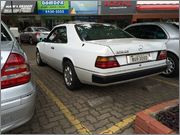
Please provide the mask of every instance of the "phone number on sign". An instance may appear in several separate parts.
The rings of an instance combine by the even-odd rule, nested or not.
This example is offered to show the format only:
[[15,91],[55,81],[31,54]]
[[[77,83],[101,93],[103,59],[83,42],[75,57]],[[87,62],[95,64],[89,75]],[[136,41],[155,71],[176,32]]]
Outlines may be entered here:
[[62,14],[66,12],[63,10],[45,10],[45,13],[48,14]]

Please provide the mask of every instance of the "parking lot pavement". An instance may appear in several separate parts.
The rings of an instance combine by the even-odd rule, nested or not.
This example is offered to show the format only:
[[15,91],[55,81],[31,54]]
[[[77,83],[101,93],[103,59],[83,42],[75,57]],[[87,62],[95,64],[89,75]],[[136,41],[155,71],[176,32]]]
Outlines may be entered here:
[[[18,128],[15,129],[7,133],[62,133],[73,133],[71,134],[80,133],[88,134],[93,133],[110,133],[121,133],[132,132],[132,125],[134,118],[135,113],[158,103],[169,100],[173,99],[178,98],[179,93],[178,82],[178,78],[171,79],[160,76],[155,76],[127,83],[106,87],[97,87],[93,86],[85,85],[80,89],[75,91],[70,91],[65,87],[62,74],[48,66],[38,67],[35,61],[35,46],[32,46],[24,44],[22,47],[26,52],[31,66],[32,74],[32,78],[37,88],[38,92],[36,104],[36,110],[32,120]],[[126,129],[130,127],[130,130]]]

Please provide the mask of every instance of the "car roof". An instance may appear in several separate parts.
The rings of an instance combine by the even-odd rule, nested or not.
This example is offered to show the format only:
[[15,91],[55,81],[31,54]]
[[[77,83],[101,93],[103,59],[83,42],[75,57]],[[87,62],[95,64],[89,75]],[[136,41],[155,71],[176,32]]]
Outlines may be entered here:
[[133,26],[144,25],[169,25],[169,23],[163,22],[142,22],[140,23],[135,23],[128,26],[127,27]]
[[53,29],[57,27],[64,26],[68,26],[72,25],[70,26],[74,25],[72,26],[76,25],[80,25],[83,24],[81,25],[85,24],[83,25],[88,24],[102,24],[111,25],[113,24],[103,23],[91,22],[87,22],[75,21],[71,21],[73,22],[69,22],[67,23],[61,24],[54,26],[54,28]]

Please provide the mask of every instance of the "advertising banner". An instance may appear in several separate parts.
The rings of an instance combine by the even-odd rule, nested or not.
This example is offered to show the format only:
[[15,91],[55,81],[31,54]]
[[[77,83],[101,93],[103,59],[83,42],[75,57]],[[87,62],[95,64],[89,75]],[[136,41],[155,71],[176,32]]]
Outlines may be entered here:
[[70,10],[70,14],[75,15],[80,15],[84,14],[89,15],[94,15],[98,14],[98,1],[71,1],[70,6],[71,6]]
[[63,0],[61,1],[37,1],[38,10],[38,14],[69,14],[69,2],[68,0],[64,1]]
[[36,4],[36,1],[6,1],[6,2],[2,11],[2,13],[34,13],[34,9]]
[[134,14],[136,11],[136,5],[137,1],[135,0],[103,0],[101,4],[101,14],[104,15],[125,15]]

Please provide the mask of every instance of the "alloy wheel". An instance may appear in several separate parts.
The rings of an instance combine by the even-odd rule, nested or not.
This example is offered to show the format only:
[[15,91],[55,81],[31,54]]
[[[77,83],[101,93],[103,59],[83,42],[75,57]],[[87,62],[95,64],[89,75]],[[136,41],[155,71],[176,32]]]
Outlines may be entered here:
[[72,71],[70,67],[68,66],[66,66],[64,70],[64,75],[65,83],[69,86],[71,86],[72,85],[73,77]]
[[173,59],[169,57],[167,59],[167,68],[163,73],[167,75],[172,74],[170,73],[174,72],[175,68],[175,63]]

